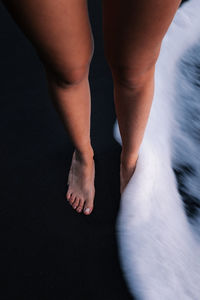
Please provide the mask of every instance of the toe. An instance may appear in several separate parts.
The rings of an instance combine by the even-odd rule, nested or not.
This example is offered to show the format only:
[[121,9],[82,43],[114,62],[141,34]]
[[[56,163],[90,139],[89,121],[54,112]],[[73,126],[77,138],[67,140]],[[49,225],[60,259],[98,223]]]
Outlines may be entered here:
[[80,198],[76,197],[72,205],[72,206],[75,210],[78,206],[79,204],[79,199]]
[[93,200],[91,199],[89,199],[85,201],[84,208],[84,214],[88,215],[92,212],[93,206]]
[[72,193],[69,201],[71,205],[72,205],[75,199],[76,195],[73,193]]
[[66,194],[66,199],[69,201],[71,195],[71,191],[69,189]]
[[76,211],[80,213],[82,211],[84,204],[84,200],[80,198],[79,205],[76,210],[78,210]]

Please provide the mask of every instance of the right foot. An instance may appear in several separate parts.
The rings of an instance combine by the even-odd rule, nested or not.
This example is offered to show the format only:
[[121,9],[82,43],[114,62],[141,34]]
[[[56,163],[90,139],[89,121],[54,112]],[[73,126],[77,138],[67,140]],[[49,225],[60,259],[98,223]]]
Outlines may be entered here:
[[93,156],[93,150],[89,151],[85,154],[82,154],[75,150],[73,154],[72,161],[69,173],[68,180],[68,190],[66,196],[67,199],[74,209],[80,213],[83,209],[84,214],[88,215],[92,212],[94,204],[93,205],[94,200],[95,190],[94,184],[95,170],[95,166]]

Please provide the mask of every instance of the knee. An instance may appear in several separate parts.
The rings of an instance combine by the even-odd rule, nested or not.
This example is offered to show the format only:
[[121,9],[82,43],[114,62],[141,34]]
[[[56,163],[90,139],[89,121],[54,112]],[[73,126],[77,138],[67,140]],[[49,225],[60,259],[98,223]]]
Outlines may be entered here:
[[79,85],[84,79],[88,78],[90,64],[89,63],[87,64],[78,66],[78,65],[73,66],[63,65],[60,67],[55,68],[55,67],[50,69],[49,66],[46,70],[48,75],[46,76],[51,80],[59,87],[64,88],[68,88],[70,87]]
[[80,84],[84,79],[88,78],[89,70],[89,65],[85,65],[83,66],[74,66],[70,68],[66,67],[66,68],[63,67],[59,70],[54,71],[54,79],[57,85],[61,87],[66,88],[72,86],[76,86]]
[[88,78],[90,65],[93,56],[93,52],[91,52],[91,54],[77,61],[70,60],[69,58],[64,56],[60,57],[56,57],[49,59],[40,56],[40,58],[47,76],[48,81],[50,81],[57,85],[59,87],[64,88],[68,88],[70,87],[79,85],[84,79]]
[[128,89],[133,89],[133,90],[141,88],[145,85],[146,82],[150,80],[150,79],[154,74],[155,67],[155,63],[151,63],[153,64],[150,64],[144,68],[139,68],[132,66],[133,67],[127,66],[111,66],[111,70],[113,78],[114,83],[118,84]]
[[142,88],[154,75],[155,67],[157,60],[158,56],[158,52],[157,54],[151,57],[152,58],[144,59],[143,57],[142,61],[140,58],[136,59],[132,59],[130,64],[124,64],[120,65],[119,63],[115,63],[111,62],[109,64],[113,78],[114,83],[121,85],[128,89],[135,89]]

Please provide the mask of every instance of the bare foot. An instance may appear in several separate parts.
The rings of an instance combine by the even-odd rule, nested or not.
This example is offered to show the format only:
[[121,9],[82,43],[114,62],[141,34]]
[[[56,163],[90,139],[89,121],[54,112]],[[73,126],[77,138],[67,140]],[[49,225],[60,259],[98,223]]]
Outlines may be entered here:
[[93,151],[89,151],[85,154],[81,154],[75,150],[73,154],[72,161],[68,177],[68,185],[69,185],[66,197],[69,202],[76,211],[80,213],[83,209],[84,214],[88,215],[92,212],[94,204],[93,205],[95,192],[94,182],[95,172],[95,168]]
[[129,160],[127,157],[125,159],[122,154],[121,156],[120,167],[120,193],[122,194],[130,179],[134,173],[136,166],[138,158],[138,155],[135,160],[133,158]]

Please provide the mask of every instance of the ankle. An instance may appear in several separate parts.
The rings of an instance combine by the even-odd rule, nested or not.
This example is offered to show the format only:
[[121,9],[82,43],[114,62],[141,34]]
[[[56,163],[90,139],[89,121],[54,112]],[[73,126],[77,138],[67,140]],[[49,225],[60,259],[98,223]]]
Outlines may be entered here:
[[122,166],[127,167],[131,167],[135,165],[137,161],[138,157],[138,152],[125,152],[123,149],[121,152],[120,161]]
[[87,146],[89,147],[79,150],[81,149],[75,149],[75,156],[76,160],[78,160],[82,162],[88,164],[86,163],[90,162],[92,159],[93,161],[94,153],[92,146]]

